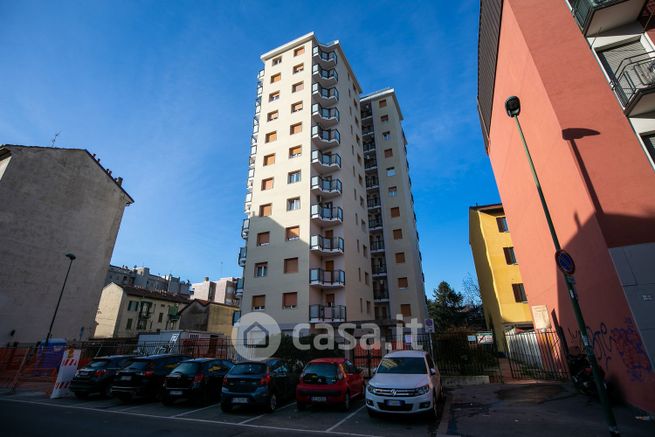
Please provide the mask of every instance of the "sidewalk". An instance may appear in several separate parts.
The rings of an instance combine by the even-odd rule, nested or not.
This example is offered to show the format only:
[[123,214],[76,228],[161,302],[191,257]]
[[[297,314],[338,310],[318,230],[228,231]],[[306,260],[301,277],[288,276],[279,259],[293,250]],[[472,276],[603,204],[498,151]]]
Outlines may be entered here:
[[[567,384],[554,383],[509,384],[489,384],[454,388],[450,394],[450,402],[444,415],[447,425],[443,423],[439,430],[446,428],[448,435],[455,435],[475,437],[487,437],[516,435],[535,436],[574,436],[585,437],[590,436],[608,437],[608,432],[600,405],[597,401],[577,393]],[[655,423],[635,419],[640,413],[627,406],[616,406],[614,410],[622,436],[655,436]]]

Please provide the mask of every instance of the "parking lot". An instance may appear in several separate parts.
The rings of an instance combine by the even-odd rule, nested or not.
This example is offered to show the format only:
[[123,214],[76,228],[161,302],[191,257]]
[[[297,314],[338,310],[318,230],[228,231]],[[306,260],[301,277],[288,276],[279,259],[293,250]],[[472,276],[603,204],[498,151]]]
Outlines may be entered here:
[[[218,404],[202,406],[186,403],[165,406],[156,402],[136,402],[124,404],[115,399],[97,398],[92,397],[87,400],[79,400],[75,398],[47,399],[41,392],[19,392],[13,395],[0,395],[0,403],[10,402],[20,404],[24,407],[56,407],[72,412],[89,412],[152,418],[164,418],[168,421],[179,421],[185,423],[199,422],[204,424],[227,425],[234,427],[241,427],[246,431],[269,431],[278,434],[301,432],[340,435],[375,436],[424,435],[436,435],[439,420],[420,417],[369,418],[362,400],[353,401],[350,411],[344,412],[334,408],[310,408],[301,412],[296,409],[295,402],[281,405],[275,412],[270,414],[257,410],[236,409],[229,413],[223,413]],[[11,421],[11,416],[3,419]]]

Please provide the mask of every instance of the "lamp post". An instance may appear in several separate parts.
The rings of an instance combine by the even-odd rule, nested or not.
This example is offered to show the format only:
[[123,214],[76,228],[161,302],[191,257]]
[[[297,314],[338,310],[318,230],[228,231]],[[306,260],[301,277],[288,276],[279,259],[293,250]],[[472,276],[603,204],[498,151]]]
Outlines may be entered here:
[[578,326],[586,355],[592,369],[594,379],[602,406],[605,414],[610,436],[615,437],[620,435],[613,411],[611,407],[600,369],[589,340],[584,319],[579,303],[572,274],[574,269],[573,260],[561,248],[545,198],[518,117],[521,107],[519,98],[511,95],[505,102],[505,108],[508,116],[514,119],[524,148],[533,178],[556,251],[556,259],[563,253],[568,259],[570,271],[567,273],[562,269],[567,286],[568,292]]
[[76,258],[75,254],[69,253],[64,255],[70,260],[66,275],[61,289],[52,319],[49,328],[48,332],[46,337],[44,346],[47,347],[50,339],[51,333],[56,317],[58,310],[63,294],[66,284],[73,262]]

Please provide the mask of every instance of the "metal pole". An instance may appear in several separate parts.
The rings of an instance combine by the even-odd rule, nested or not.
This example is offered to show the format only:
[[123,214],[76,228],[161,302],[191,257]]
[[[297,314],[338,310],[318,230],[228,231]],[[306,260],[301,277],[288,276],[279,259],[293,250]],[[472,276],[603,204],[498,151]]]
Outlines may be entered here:
[[[587,358],[592,368],[593,375],[602,407],[604,411],[609,428],[609,433],[611,437],[620,436],[615,417],[611,407],[600,369],[589,340],[583,315],[580,307],[575,288],[575,282],[571,276],[565,274],[565,281],[567,285],[569,295]],[[536,186],[549,229],[556,251],[562,250],[561,248],[543,192],[519,120],[517,114],[512,116],[514,119],[527,157],[534,182]]]
[[66,275],[61,289],[52,319],[49,328],[45,341],[44,347],[47,348],[51,334],[51,333],[56,317],[67,281],[72,265],[72,264],[76,257],[72,254],[67,254],[66,256],[70,260]]

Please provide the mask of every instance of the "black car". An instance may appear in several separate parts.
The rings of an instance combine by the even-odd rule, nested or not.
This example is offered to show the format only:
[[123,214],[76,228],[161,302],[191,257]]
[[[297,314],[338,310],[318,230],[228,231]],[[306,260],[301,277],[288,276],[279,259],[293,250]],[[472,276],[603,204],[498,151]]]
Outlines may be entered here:
[[77,371],[70,385],[70,390],[79,398],[85,398],[92,394],[98,393],[105,396],[109,396],[112,383],[117,372],[127,366],[133,361],[134,357],[129,355],[116,355],[114,356],[98,357],[93,359],[89,364]]
[[153,399],[161,396],[162,392],[162,387],[165,377],[182,361],[192,358],[186,355],[172,354],[162,354],[135,358],[131,364],[117,373],[111,388],[111,394],[123,401],[128,401],[134,398],[146,398]]
[[183,361],[168,374],[164,381],[164,392],[162,396],[162,402],[165,404],[170,404],[179,399],[191,399],[203,403],[220,398],[223,379],[226,374],[234,365],[231,361],[211,358],[198,358],[195,359]]
[[268,412],[273,412],[280,401],[294,398],[296,386],[298,382],[298,375],[290,372],[285,364],[280,359],[272,358],[262,362],[246,362],[235,364],[224,378],[221,394],[221,409],[227,413],[235,406],[264,406]]

